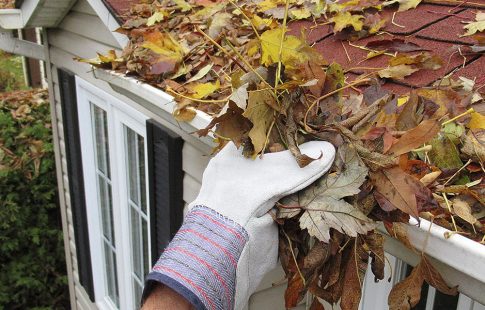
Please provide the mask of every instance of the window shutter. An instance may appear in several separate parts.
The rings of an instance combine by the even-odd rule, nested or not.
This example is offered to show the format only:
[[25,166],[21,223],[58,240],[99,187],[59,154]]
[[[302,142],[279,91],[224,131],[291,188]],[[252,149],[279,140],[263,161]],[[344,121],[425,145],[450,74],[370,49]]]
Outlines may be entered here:
[[183,184],[182,155],[183,139],[175,133],[164,127],[153,120],[147,120],[147,131],[148,169],[150,210],[152,262],[154,264],[177,231],[181,224],[183,216]]
[[89,241],[89,237],[87,221],[82,162],[79,129],[76,91],[75,74],[58,68],[58,75],[61,101],[63,122],[66,149],[67,165],[69,179],[70,201],[72,210],[79,278],[81,285],[84,287],[90,298],[94,303],[94,290]]

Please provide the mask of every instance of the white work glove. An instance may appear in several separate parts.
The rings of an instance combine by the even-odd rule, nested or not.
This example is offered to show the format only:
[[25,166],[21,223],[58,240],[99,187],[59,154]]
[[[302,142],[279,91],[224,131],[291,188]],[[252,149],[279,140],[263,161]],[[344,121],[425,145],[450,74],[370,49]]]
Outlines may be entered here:
[[278,237],[277,226],[268,212],[279,199],[307,187],[331,168],[335,155],[335,148],[328,142],[308,142],[299,146],[302,153],[317,159],[304,168],[300,168],[289,151],[266,154],[261,158],[253,160],[243,157],[240,151],[231,142],[210,161],[204,173],[201,190],[196,200],[189,205],[189,211],[180,230],[166,249],[148,277],[148,281],[157,281],[169,286],[187,299],[198,309],[242,309],[266,273],[276,267],[277,261]]

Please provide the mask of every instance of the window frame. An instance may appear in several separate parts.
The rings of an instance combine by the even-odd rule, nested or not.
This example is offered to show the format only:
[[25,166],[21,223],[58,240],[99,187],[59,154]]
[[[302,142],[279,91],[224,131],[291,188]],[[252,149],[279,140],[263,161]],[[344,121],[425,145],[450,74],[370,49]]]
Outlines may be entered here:
[[[107,115],[108,140],[111,180],[113,215],[116,255],[116,268],[118,279],[119,309],[138,309],[139,301],[134,299],[134,290],[131,277],[133,270],[133,255],[131,241],[130,207],[128,201],[128,177],[126,143],[126,133],[125,126],[133,131],[144,139],[146,198],[149,194],[148,177],[148,166],[146,126],[147,117],[141,113],[120,100],[86,81],[76,76],[76,84],[80,135],[86,202],[86,209],[91,256],[95,301],[96,305],[101,309],[111,310],[118,309],[108,296],[106,281],[104,253],[102,240],[101,209],[98,201],[97,168],[95,153],[95,142],[93,134],[91,103],[104,110]],[[151,258],[150,213],[149,199],[146,204],[148,260]]]

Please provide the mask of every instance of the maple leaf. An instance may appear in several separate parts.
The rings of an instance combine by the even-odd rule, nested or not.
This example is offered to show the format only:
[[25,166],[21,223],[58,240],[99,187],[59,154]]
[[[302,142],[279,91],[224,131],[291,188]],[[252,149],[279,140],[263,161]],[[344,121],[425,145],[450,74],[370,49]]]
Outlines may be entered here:
[[[293,68],[298,64],[304,63],[313,57],[318,60],[321,56],[313,50],[309,50],[307,45],[302,41],[296,37],[291,35],[285,35],[283,43],[283,47],[281,57],[282,64],[289,68]],[[261,64],[268,66],[279,61],[279,53],[281,40],[283,29],[279,28],[265,31],[261,36],[261,48],[262,52],[261,57]]]
[[485,30],[485,12],[480,11],[476,13],[475,20],[474,22],[469,22],[466,26],[465,24],[464,28],[466,32],[463,36],[470,36],[476,34],[477,32],[481,32]]
[[347,27],[351,26],[353,27],[355,31],[361,31],[364,25],[364,21],[365,17],[361,15],[352,15],[351,13],[347,12],[341,12],[343,13],[338,13],[329,20],[330,22],[334,23],[334,32],[339,32],[346,28]]
[[163,10],[162,10],[155,12],[152,16],[148,18],[146,25],[148,26],[152,26],[159,22],[164,20],[169,14],[169,13]]
[[350,236],[357,236],[357,234],[364,234],[373,229],[376,225],[369,218],[358,209],[341,198],[358,193],[360,185],[365,181],[368,171],[366,167],[362,162],[353,148],[347,145],[344,145],[339,148],[338,153],[345,167],[340,173],[329,174],[316,183],[299,194],[299,203],[305,210],[299,221],[301,229],[307,229],[309,234],[316,237],[321,241],[328,242],[330,238],[329,231],[331,227]]
[[422,1],[423,0],[392,0],[384,3],[385,6],[391,5],[397,3],[399,3],[399,7],[398,11],[401,12],[406,11],[410,9],[416,8]]

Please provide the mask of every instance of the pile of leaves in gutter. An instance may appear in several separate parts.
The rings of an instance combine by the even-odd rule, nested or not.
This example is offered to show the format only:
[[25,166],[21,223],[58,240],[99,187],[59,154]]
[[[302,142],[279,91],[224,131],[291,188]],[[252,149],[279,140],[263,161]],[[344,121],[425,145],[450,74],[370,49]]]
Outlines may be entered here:
[[[120,57],[113,51],[94,59],[82,60],[97,66],[133,75],[174,95],[178,103],[174,116],[178,121],[190,121],[200,109],[214,116],[212,123],[198,134],[214,136],[219,149],[232,140],[247,157],[253,158],[289,148],[301,168],[316,160],[300,153],[298,145],[309,140],[328,140],[338,149],[335,163],[330,172],[308,188],[279,202],[274,217],[280,226],[280,258],[288,279],[285,301],[288,308],[296,306],[309,291],[314,296],[312,309],[323,309],[322,300],[334,304],[339,303],[342,309],[357,309],[360,301],[362,284],[369,261],[376,280],[384,280],[385,260],[383,246],[384,237],[376,229],[377,223],[383,223],[389,234],[414,251],[406,232],[410,217],[427,219],[450,230],[449,235],[460,234],[482,243],[485,239],[485,190],[483,177],[485,154],[485,104],[482,96],[484,80],[442,78],[435,86],[413,90],[407,95],[397,96],[380,87],[380,79],[402,79],[420,70],[437,70],[444,63],[439,57],[412,44],[397,40],[380,40],[369,47],[369,56],[391,55],[388,67],[347,80],[344,70],[338,63],[328,64],[305,40],[304,35],[288,35],[287,30],[296,19],[311,19],[316,24],[332,24],[336,37],[353,40],[378,33],[387,22],[378,13],[386,6],[402,11],[416,7],[421,0],[349,0],[329,4],[316,0],[275,0],[253,1],[170,0],[135,5],[120,31],[128,35],[130,42]],[[445,294],[457,294],[457,288],[449,288],[424,254],[419,253],[421,261],[409,276],[393,288],[388,299],[390,309],[409,309],[417,304],[425,281]],[[472,52],[481,53],[484,48],[485,13],[477,12],[475,21],[464,25],[463,35],[476,37],[477,42]]]

